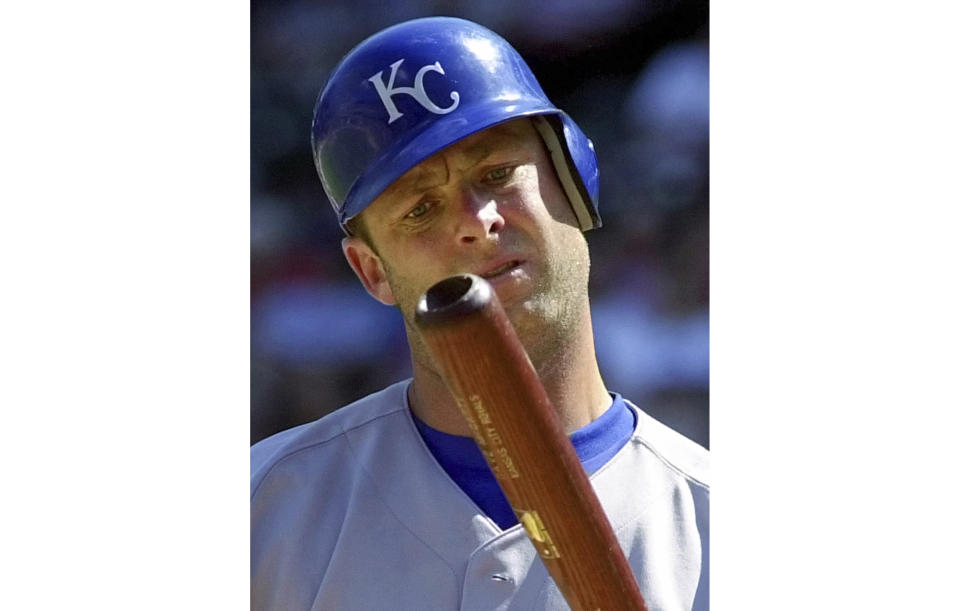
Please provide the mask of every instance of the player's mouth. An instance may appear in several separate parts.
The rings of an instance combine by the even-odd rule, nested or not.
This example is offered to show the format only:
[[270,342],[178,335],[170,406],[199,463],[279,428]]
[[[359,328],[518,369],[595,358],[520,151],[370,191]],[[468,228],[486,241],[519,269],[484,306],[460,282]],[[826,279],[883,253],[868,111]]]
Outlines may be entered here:
[[486,279],[490,280],[502,275],[506,274],[522,265],[523,261],[516,259],[511,259],[493,268],[490,268],[486,271],[479,273],[480,276]]

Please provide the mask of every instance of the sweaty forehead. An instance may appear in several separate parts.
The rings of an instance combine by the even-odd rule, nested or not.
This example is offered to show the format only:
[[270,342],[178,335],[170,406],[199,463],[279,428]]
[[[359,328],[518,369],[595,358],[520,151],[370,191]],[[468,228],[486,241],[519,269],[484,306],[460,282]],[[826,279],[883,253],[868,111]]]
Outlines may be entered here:
[[539,137],[528,119],[522,118],[493,126],[457,142],[428,158],[405,173],[390,186],[387,192],[398,193],[426,188],[448,179],[449,164],[453,162],[456,166],[469,167],[499,151],[539,145]]

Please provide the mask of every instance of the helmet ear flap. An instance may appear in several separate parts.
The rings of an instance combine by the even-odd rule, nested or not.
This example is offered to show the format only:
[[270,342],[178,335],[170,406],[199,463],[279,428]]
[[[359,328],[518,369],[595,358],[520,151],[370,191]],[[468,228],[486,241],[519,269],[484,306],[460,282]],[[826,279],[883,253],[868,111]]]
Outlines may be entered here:
[[533,116],[532,120],[550,156],[560,183],[577,218],[581,230],[586,231],[603,225],[597,209],[598,183],[598,166],[593,144],[569,117],[562,113],[558,114]]

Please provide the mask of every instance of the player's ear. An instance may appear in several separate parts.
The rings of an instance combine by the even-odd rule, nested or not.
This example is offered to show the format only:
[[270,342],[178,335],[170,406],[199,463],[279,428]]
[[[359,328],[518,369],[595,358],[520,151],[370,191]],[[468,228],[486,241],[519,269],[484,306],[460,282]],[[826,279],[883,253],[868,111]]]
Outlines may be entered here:
[[379,256],[363,239],[353,236],[343,238],[341,245],[345,256],[350,266],[370,295],[385,305],[395,305],[395,300],[390,286],[386,276],[383,264]]

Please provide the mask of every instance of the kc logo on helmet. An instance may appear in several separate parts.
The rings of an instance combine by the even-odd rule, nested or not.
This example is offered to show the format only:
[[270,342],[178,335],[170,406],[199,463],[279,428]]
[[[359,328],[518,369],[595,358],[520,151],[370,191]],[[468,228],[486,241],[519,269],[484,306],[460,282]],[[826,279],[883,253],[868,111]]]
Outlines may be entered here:
[[458,91],[452,91],[449,96],[453,103],[445,108],[439,107],[430,99],[423,86],[423,80],[426,72],[436,72],[444,76],[444,71],[438,61],[421,67],[415,76],[413,86],[394,86],[397,70],[405,59],[401,59],[390,65],[391,72],[387,84],[383,82],[383,69],[368,79],[374,86],[389,115],[388,125],[404,115],[396,108],[392,97],[397,94],[406,94],[411,96],[422,106],[429,111],[436,114],[446,114],[456,109],[459,104],[460,99]]

